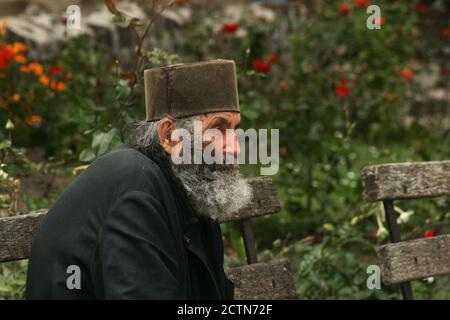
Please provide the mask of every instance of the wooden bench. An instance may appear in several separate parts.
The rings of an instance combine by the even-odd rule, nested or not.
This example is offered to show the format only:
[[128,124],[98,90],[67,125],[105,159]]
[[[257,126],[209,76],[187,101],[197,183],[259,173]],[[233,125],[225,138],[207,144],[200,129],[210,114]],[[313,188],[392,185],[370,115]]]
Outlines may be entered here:
[[434,276],[450,274],[450,235],[444,235],[401,242],[400,233],[394,209],[394,200],[405,199],[414,199],[450,196],[450,161],[435,161],[431,162],[399,163],[369,166],[363,169],[363,176],[364,194],[367,201],[383,201],[388,229],[391,243],[381,246],[378,250],[378,256],[383,284],[400,284],[402,294],[404,299],[413,299],[413,295],[409,281]]
[[[265,177],[248,180],[253,185],[254,195],[252,202],[248,207],[236,213],[222,219],[220,223],[237,222],[240,226],[247,258],[248,265],[226,270],[228,276],[235,284],[235,299],[296,299],[296,293],[294,282],[289,263],[286,259],[282,259],[265,263],[257,263],[255,242],[250,225],[249,219],[256,217],[275,213],[280,211],[281,207],[276,190],[270,178]],[[48,210],[40,210],[28,214],[0,219],[0,262],[12,261],[29,258],[33,236],[39,224]]]

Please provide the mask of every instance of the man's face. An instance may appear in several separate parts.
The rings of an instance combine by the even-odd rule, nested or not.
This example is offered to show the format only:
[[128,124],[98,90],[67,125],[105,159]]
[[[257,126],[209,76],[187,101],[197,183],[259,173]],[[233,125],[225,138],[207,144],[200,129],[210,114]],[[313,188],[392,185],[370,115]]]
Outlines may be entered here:
[[[198,213],[218,220],[221,216],[236,212],[249,203],[252,197],[252,190],[247,181],[240,176],[238,164],[234,163],[229,164],[215,163],[203,161],[199,163],[185,162],[178,164],[172,161],[172,169],[185,188],[193,206]],[[240,114],[235,112],[217,112],[190,118],[186,123],[178,123],[179,126],[189,128],[186,132],[193,136],[193,142],[189,141],[194,148],[190,152],[201,149],[205,151],[207,146],[216,153],[221,152],[224,159],[232,156],[236,159],[240,151],[238,139],[234,130],[238,128],[240,121]],[[174,130],[179,129],[176,122],[167,118],[161,120],[158,131],[160,142],[166,153],[172,157],[183,153],[178,140],[172,140],[171,137]],[[198,121],[197,125],[197,129],[194,121]],[[216,138],[219,134],[220,139]]]
[[[213,143],[215,151],[220,152],[225,156],[227,154],[232,154],[235,159],[240,152],[240,148],[238,140],[234,130],[238,128],[240,124],[240,114],[233,112],[221,112],[219,113],[213,113],[200,116],[200,120],[202,120],[202,139],[204,147],[209,144]],[[204,134],[209,129],[214,129],[219,130],[223,138],[216,141],[213,136],[210,137]],[[231,136],[228,140],[226,136],[227,134]]]
[[[195,121],[201,121],[202,129],[202,143],[203,147],[213,143],[215,152],[221,152],[223,155],[230,154],[235,158],[239,155],[240,149],[238,139],[234,131],[239,127],[241,118],[239,113],[235,112],[218,112],[214,113],[209,113],[195,117]],[[177,152],[175,146],[178,142],[171,139],[171,133],[177,128],[173,120],[167,118],[162,120],[159,131],[160,143],[168,154],[172,155],[173,152]],[[204,134],[210,129],[214,129],[219,130],[222,136],[222,139],[215,139],[213,135]],[[230,135],[228,138],[226,134]]]

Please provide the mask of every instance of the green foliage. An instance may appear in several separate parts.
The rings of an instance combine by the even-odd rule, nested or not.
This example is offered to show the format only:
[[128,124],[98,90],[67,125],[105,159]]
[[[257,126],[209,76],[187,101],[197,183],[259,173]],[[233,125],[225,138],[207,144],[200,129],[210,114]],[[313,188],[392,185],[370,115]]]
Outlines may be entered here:
[[24,295],[25,291],[25,285],[27,265],[27,261],[20,261],[14,262],[4,263],[0,264],[0,300],[3,299],[9,300],[10,299],[22,299]]

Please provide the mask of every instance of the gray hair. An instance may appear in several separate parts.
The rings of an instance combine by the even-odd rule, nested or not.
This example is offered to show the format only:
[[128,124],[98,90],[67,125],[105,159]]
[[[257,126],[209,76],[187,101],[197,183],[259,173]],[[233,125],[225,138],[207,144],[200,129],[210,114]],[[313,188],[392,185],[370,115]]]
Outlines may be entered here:
[[[143,121],[139,121],[135,123],[130,136],[130,143],[143,148],[150,152],[155,152],[159,147],[159,139],[158,130],[161,120],[149,122]],[[194,121],[197,116],[190,117],[184,118],[174,120],[177,126],[187,130],[193,134]]]

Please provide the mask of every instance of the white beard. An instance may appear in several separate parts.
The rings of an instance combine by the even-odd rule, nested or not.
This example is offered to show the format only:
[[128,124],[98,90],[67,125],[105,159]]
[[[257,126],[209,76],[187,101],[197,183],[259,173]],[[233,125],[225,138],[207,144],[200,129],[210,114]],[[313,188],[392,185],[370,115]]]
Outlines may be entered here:
[[235,212],[249,204],[252,198],[252,189],[248,182],[240,176],[238,165],[179,164],[178,166],[171,162],[173,171],[177,177],[181,180],[182,184],[187,192],[188,197],[193,207],[198,214],[216,220]]

